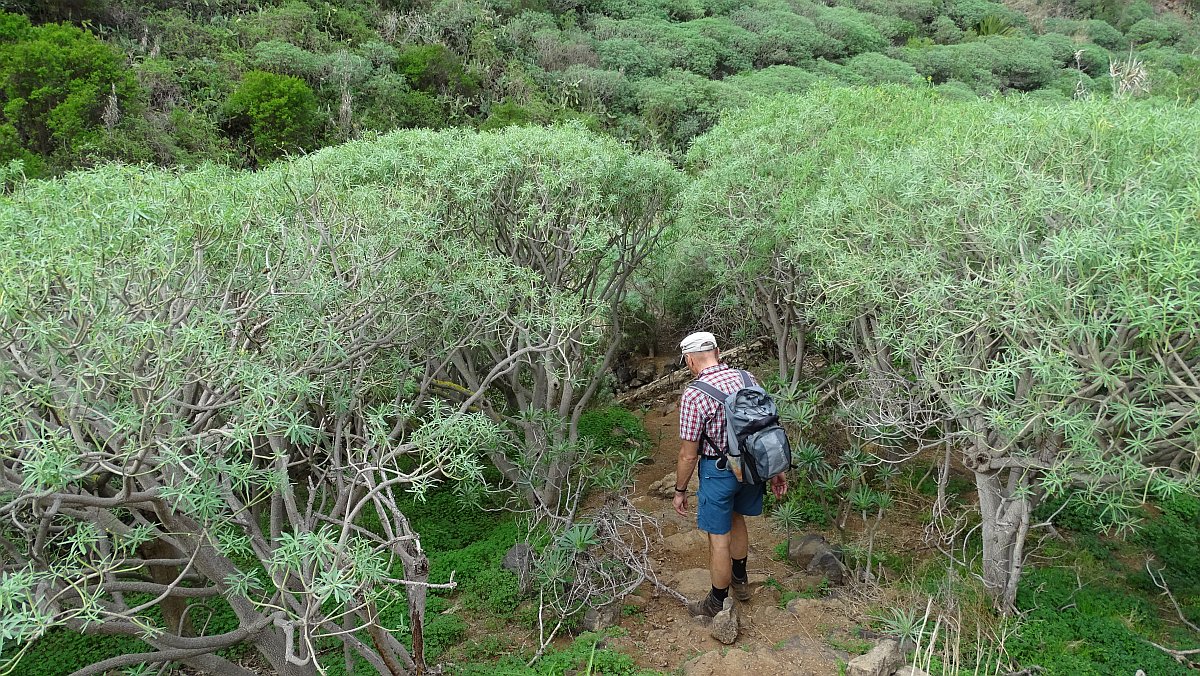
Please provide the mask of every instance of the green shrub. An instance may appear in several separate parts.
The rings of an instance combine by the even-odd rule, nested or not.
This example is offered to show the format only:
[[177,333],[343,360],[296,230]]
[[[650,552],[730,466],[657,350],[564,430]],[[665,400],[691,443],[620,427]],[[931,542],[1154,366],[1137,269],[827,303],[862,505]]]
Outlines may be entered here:
[[845,85],[858,86],[867,84],[867,80],[856,71],[847,66],[837,62],[818,59],[809,66],[814,74],[820,77],[836,81]]
[[776,65],[726,79],[725,84],[746,92],[762,95],[785,93],[797,94],[805,92],[819,81],[822,77],[802,68],[786,65]]
[[245,75],[241,84],[227,102],[225,110],[229,127],[233,133],[247,138],[254,157],[260,161],[273,159],[285,153],[317,148],[321,121],[318,115],[316,96],[308,85],[298,78],[261,71],[251,71]]
[[983,43],[992,48],[994,55],[990,69],[997,78],[1001,88],[1023,91],[1030,91],[1041,88],[1056,77],[1057,71],[1054,57],[1048,47],[1034,40],[1018,38],[992,37],[980,39]]
[[596,50],[605,69],[623,72],[629,76],[638,79],[656,76],[664,72],[670,63],[672,56],[669,50],[658,46],[647,45],[636,39],[622,38],[614,38],[598,42]]
[[1154,18],[1155,14],[1154,8],[1148,0],[1133,0],[1119,8],[1119,19],[1115,22],[1109,21],[1119,29],[1123,31],[1128,32],[1131,27],[1140,21]]
[[840,42],[818,28],[812,20],[789,11],[767,9],[747,6],[732,13],[729,18],[740,26],[759,35],[759,49],[755,64],[762,66],[781,64],[798,64],[810,60],[817,54],[831,56],[841,52],[843,48]]
[[0,12],[0,162],[37,156],[47,157],[55,169],[64,169],[77,162],[84,152],[104,154],[106,131],[103,116],[111,95],[115,94],[118,117],[113,122],[140,116],[143,93],[123,57],[91,33],[71,25],[49,24],[32,27],[24,17]]
[[898,83],[910,85],[921,78],[911,64],[891,58],[879,53],[872,52],[857,55],[846,64],[851,70],[863,77],[865,81],[871,84]]
[[902,0],[896,1],[886,0],[839,0],[838,4],[847,4],[861,11],[883,16],[894,16],[912,23],[925,23],[937,16],[942,7],[942,2],[938,0]]
[[841,44],[842,49],[836,56],[852,56],[864,52],[881,51],[888,45],[888,41],[863,13],[848,7],[832,7],[821,10],[814,18],[814,22],[820,30]]
[[988,0],[951,0],[947,2],[948,9],[947,13],[961,29],[972,29],[977,26],[988,17],[996,17],[1013,26],[1024,27],[1028,25],[1028,20],[1024,15],[1002,4]]
[[674,150],[682,150],[690,140],[706,131],[716,123],[730,89],[724,83],[710,80],[686,71],[673,70],[661,77],[643,80],[639,83],[639,99],[641,107],[641,115],[650,131],[662,146]]
[[1173,45],[1184,35],[1187,29],[1186,25],[1176,20],[1171,20],[1167,18],[1155,19],[1148,18],[1139,21],[1131,26],[1126,34],[1128,41],[1136,45],[1145,44],[1154,42],[1164,45]]
[[958,44],[964,39],[964,33],[950,17],[942,15],[936,18],[931,26],[930,35],[937,44],[946,45]]
[[1077,46],[1078,61],[1080,69],[1094,77],[1104,76],[1108,74],[1109,66],[1112,56],[1109,51],[1098,45],[1089,43]]
[[1119,49],[1128,47],[1128,41],[1122,33],[1107,22],[1093,19],[1084,22],[1084,32],[1090,40],[1100,46],[1109,49]]
[[478,90],[478,81],[464,69],[461,59],[442,44],[411,46],[406,48],[400,52],[396,59],[396,71],[404,75],[413,88],[435,93],[445,91],[468,96]]
[[569,85],[575,87],[579,97],[579,104],[583,109],[607,112],[629,112],[636,108],[636,88],[626,75],[618,71],[598,69],[580,65],[573,65],[561,73],[553,75],[554,81],[551,86],[565,87]]
[[255,69],[297,77],[310,81],[317,81],[322,71],[324,59],[321,55],[310,52],[289,42],[281,40],[271,40],[257,43],[251,51],[250,63]]
[[400,128],[439,128],[446,125],[445,109],[438,99],[426,92],[411,90],[404,77],[394,73],[386,73],[372,78],[367,84],[367,101],[363,109],[361,123],[364,128],[380,131],[387,131]]
[[1061,67],[1074,65],[1074,56],[1077,45],[1069,36],[1058,33],[1047,33],[1037,37],[1037,42],[1048,49],[1056,64]]
[[492,105],[488,116],[480,126],[480,130],[494,130],[512,126],[522,126],[547,122],[547,116],[544,108],[532,104],[522,105],[507,99]]

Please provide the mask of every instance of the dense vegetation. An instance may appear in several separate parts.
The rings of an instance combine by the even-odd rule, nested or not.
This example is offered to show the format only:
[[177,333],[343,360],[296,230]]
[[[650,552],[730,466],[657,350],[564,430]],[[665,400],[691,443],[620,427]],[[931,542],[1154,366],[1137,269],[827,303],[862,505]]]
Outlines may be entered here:
[[468,126],[486,129],[574,119],[643,148],[660,147],[682,156],[690,140],[715,124],[721,111],[744,105],[754,95],[804,92],[820,81],[851,85],[901,83],[960,99],[1027,91],[1054,102],[1124,90],[1193,102],[1200,93],[1200,32],[1188,16],[1154,8],[1144,0],[1099,2],[1062,0],[1028,15],[991,0],[842,0],[828,4],[805,0],[757,0],[747,3],[650,0],[512,3],[501,0],[442,0],[416,3],[355,0],[227,0],[204,2],[7,1],[0,35],[0,160],[22,159],[27,175],[54,174],[107,159],[191,166],[206,161],[253,167],[279,156],[398,128]]
[[[861,519],[861,539],[843,543],[854,576],[871,582],[886,561],[939,610],[1019,623],[998,663],[1068,673],[1183,672],[1200,618],[1200,222],[1199,33],[1185,5],[1156,9],[1142,0],[1062,2],[1030,14],[987,0],[672,2],[340,2],[8,0],[0,23],[0,667],[87,674],[173,661],[207,673],[246,674],[245,661],[281,674],[408,672],[451,660],[461,672],[552,673],[575,667],[632,673],[633,663],[586,632],[563,644],[585,611],[624,598],[649,572],[647,521],[627,497],[648,440],[636,416],[608,401],[621,354],[658,345],[668,328],[702,325],[733,341],[767,335],[782,415],[803,437],[793,498],[771,508],[784,529]],[[874,547],[880,522],[895,510],[898,482],[927,497],[925,541],[949,554],[950,567],[892,560]],[[531,638],[511,655],[499,642],[514,626]],[[514,543],[525,546],[512,573],[499,564]]]

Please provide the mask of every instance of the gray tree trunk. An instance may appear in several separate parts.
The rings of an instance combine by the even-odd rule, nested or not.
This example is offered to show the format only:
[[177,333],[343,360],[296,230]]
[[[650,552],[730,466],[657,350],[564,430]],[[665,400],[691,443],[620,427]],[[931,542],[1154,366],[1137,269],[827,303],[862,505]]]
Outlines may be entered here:
[[[1030,523],[1031,507],[1028,498],[1014,495],[1011,485],[1007,487],[1002,479],[1005,473],[993,471],[985,473],[974,473],[982,519],[983,561],[983,581],[998,610],[1007,614],[1012,612],[1024,558],[1024,544]],[[1014,484],[1023,480],[1018,478],[1012,478]]]

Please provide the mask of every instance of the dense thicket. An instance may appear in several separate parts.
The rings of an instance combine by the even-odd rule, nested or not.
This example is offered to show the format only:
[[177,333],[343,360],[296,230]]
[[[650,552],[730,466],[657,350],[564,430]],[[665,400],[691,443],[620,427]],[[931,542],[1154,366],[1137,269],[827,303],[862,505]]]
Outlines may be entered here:
[[[456,485],[476,499],[488,489],[483,466],[499,466],[518,497],[574,526],[573,513],[558,514],[560,496],[592,484],[620,492],[629,470],[575,441],[580,412],[597,388],[619,332],[611,321],[629,272],[663,229],[681,179],[668,163],[572,127],[501,132],[409,132],[344,146],[252,174],[211,167],[190,174],[107,167],[56,181],[23,183],[0,203],[0,330],[1,546],[4,552],[0,649],[8,663],[50,628],[140,638],[146,650],[107,659],[78,673],[99,673],[129,665],[174,661],[214,674],[250,673],[215,652],[234,646],[253,646],[276,674],[316,674],[316,655],[341,642],[345,660],[382,673],[408,673],[424,663],[421,632],[430,565],[399,504],[437,484]],[[611,582],[622,567],[591,550],[586,567],[560,546],[556,558],[577,597],[592,572]],[[229,604],[237,626],[213,635],[187,612],[193,599]],[[381,626],[380,607],[407,606],[407,627]]]
[[[248,167],[288,150],[311,149],[397,128],[467,126],[487,128],[575,119],[641,147],[658,146],[681,155],[692,138],[714,125],[723,110],[744,105],[753,94],[800,93],[819,81],[849,85],[903,83],[962,99],[1025,91],[1056,102],[1084,96],[1110,96],[1129,80],[1132,93],[1195,100],[1200,89],[1199,33],[1186,5],[1155,9],[1145,0],[1061,0],[1028,14],[989,0],[912,0],[896,3],[871,0],[722,2],[642,0],[515,4],[498,0],[440,0],[407,4],[358,0],[223,0],[219,2],[8,2],[0,6],[41,22],[87,23],[84,31],[47,24],[31,32],[0,28],[2,51],[38,55],[36,64],[24,58],[0,59],[0,104],[13,115],[29,106],[21,82],[52,80],[58,116],[38,132],[0,127],[0,160],[24,158],[27,174],[53,173],[111,158],[191,166],[208,159]],[[248,88],[264,101],[281,100],[280,79],[266,92],[262,72],[289,77],[287,101],[298,101],[304,112],[282,121],[271,105],[246,99]],[[0,21],[0,26],[17,25],[15,13]],[[282,139],[264,130],[283,127]]]
[[897,449],[905,438],[958,454],[976,478],[982,521],[984,579],[1003,609],[1015,599],[1032,509],[1043,500],[1079,492],[1099,506],[1110,523],[1130,527],[1147,494],[1164,498],[1198,490],[1195,450],[1200,442],[1200,336],[1200,229],[1194,177],[1200,166],[1200,117],[1191,109],[1170,105],[1102,102],[1044,105],[1014,98],[1000,102],[938,102],[932,94],[890,88],[882,91],[828,90],[801,99],[778,98],[731,117],[693,146],[688,162],[697,175],[685,209],[690,252],[699,248],[719,288],[742,299],[738,307],[754,307],[762,328],[777,339],[781,377],[798,376],[806,337],[846,354],[855,368],[845,418],[862,438]]

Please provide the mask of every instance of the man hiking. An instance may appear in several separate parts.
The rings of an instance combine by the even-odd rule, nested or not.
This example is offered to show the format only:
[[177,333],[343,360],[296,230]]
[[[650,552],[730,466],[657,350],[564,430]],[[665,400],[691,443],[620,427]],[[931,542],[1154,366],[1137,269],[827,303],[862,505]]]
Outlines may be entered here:
[[[750,484],[740,482],[727,458],[726,417],[722,403],[693,384],[684,391],[680,404],[680,437],[682,441],[677,464],[674,506],[677,513],[686,518],[688,506],[687,484],[699,463],[699,489],[697,495],[697,522],[699,529],[708,534],[710,559],[709,566],[712,589],[706,597],[688,604],[692,615],[714,616],[720,611],[732,585],[733,597],[740,602],[750,600],[747,571],[748,541],[745,517],[762,514],[766,483]],[[728,396],[743,387],[742,372],[721,362],[715,337],[709,331],[689,334],[680,344],[684,361],[696,380],[708,384]],[[769,478],[773,493],[780,499],[787,491],[786,476],[781,472]]]

